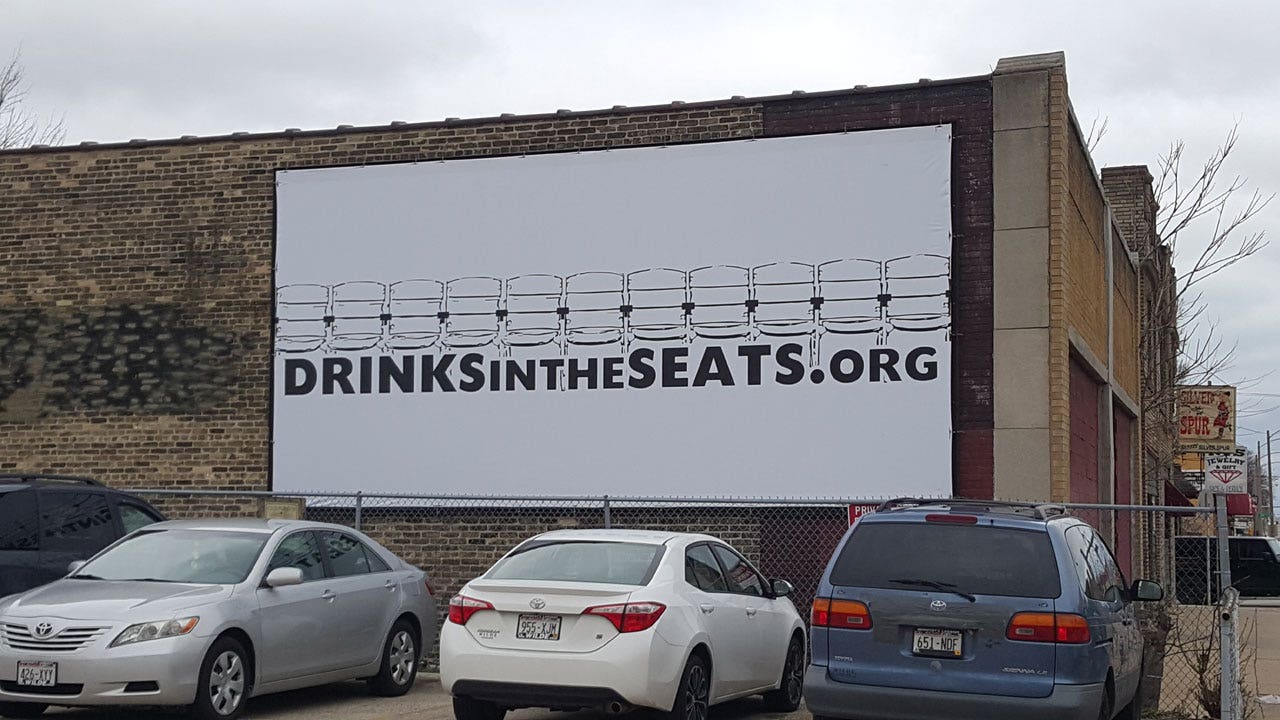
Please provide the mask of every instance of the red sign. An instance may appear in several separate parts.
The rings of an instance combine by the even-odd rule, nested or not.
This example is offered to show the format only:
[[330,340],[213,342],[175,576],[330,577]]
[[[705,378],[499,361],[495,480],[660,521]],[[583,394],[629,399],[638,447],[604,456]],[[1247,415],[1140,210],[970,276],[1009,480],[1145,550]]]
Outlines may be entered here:
[[849,524],[852,525],[860,518],[876,511],[879,506],[878,504],[854,504],[848,506]]

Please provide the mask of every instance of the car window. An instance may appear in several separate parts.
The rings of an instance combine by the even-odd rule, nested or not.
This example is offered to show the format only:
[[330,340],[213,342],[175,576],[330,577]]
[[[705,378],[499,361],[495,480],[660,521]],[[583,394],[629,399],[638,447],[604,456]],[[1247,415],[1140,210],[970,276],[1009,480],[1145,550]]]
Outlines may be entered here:
[[135,504],[120,501],[117,505],[124,533],[127,534],[146,526],[160,521],[160,519],[147,510]]
[[763,596],[765,587],[762,579],[741,556],[725,547],[718,545],[711,546],[724,569],[727,584],[731,592],[756,596]]
[[15,490],[0,494],[0,551],[11,550],[37,550],[38,544],[35,493],[30,490]]
[[40,491],[39,501],[41,534],[41,549],[45,551],[73,553],[86,557],[106,547],[116,538],[112,517],[105,495],[101,493],[87,492],[49,491]]
[[363,547],[357,540],[343,533],[326,531],[321,533],[322,541],[334,576],[341,577],[366,574],[370,572],[369,563]]
[[830,581],[837,586],[905,590],[927,588],[930,583],[971,594],[1049,599],[1060,596],[1060,581],[1052,543],[1046,531],[944,523],[892,522],[860,522],[844,546],[833,567]]
[[1280,561],[1280,539],[1272,538],[1268,538],[1268,544],[1270,548],[1273,559]]
[[485,577],[492,579],[557,581],[635,585],[645,585],[650,580],[665,549],[662,545],[620,542],[560,540],[532,540],[523,544],[493,567]]
[[302,570],[304,581],[324,578],[323,561],[312,532],[304,531],[292,534],[283,539],[273,554],[267,572],[282,567],[293,567]]
[[1086,596],[1092,599],[1112,603],[1124,601],[1127,596],[1123,576],[1101,536],[1089,527],[1077,526],[1067,530],[1068,547],[1077,572],[1083,579]]
[[1233,548],[1238,548],[1238,558],[1248,560],[1257,560],[1270,559],[1271,555],[1270,548],[1265,538],[1259,538],[1237,541],[1233,540],[1228,547]]
[[376,573],[381,572],[386,572],[392,570],[389,565],[382,557],[376,549],[367,545],[362,544],[370,566],[370,572]]
[[209,584],[237,584],[246,579],[257,561],[268,538],[268,534],[225,531],[175,529],[169,530],[149,529],[128,537],[80,568],[70,577],[86,580],[137,581]]
[[709,546],[702,544],[689,548],[686,553],[686,582],[706,592],[728,592],[728,586],[718,563]]

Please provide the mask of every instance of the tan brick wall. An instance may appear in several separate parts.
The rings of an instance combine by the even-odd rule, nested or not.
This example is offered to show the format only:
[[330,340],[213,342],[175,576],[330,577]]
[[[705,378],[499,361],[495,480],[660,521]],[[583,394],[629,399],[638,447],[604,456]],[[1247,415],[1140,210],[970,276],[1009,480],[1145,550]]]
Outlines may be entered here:
[[1050,71],[1049,104],[1050,144],[1049,164],[1050,178],[1049,190],[1050,214],[1049,253],[1049,324],[1050,460],[1052,501],[1064,502],[1070,500],[1070,361],[1068,325],[1068,281],[1067,256],[1069,214],[1074,212],[1069,195],[1069,161],[1070,123],[1065,70]]
[[1107,299],[1105,241],[1103,225],[1104,201],[1095,181],[1080,138],[1074,129],[1068,135],[1068,206],[1066,214],[1067,318],[1069,328],[1085,341],[1095,356],[1105,361],[1107,356]]
[[1130,261],[1125,243],[1120,241],[1120,230],[1117,226],[1114,231],[1113,260],[1113,274],[1114,296],[1113,305],[1114,321],[1113,325],[1114,335],[1113,341],[1114,369],[1116,384],[1136,402],[1141,395],[1139,375],[1139,302],[1137,269]]
[[762,116],[759,104],[731,104],[573,116],[453,123],[364,131],[195,140],[129,146],[0,153],[0,436],[0,470],[89,473],[115,486],[266,487],[268,469],[274,171],[286,168],[383,163],[745,138],[761,134]]

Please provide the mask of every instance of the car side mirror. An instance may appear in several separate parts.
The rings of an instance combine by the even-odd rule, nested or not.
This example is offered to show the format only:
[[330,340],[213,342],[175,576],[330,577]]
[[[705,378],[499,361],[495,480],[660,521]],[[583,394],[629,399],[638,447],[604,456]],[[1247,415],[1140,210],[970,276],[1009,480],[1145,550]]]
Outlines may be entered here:
[[83,560],[76,560],[69,563],[67,569],[68,574],[74,574],[82,567],[87,563]]
[[795,591],[794,586],[789,581],[778,579],[771,580],[771,586],[773,597],[780,598],[791,596]]
[[1131,597],[1139,601],[1161,601],[1164,597],[1164,592],[1162,587],[1157,583],[1151,581],[1139,579],[1133,583]]
[[303,581],[303,574],[301,569],[293,567],[283,567],[275,569],[268,573],[264,581],[265,585],[271,588],[277,588],[281,587],[301,584]]

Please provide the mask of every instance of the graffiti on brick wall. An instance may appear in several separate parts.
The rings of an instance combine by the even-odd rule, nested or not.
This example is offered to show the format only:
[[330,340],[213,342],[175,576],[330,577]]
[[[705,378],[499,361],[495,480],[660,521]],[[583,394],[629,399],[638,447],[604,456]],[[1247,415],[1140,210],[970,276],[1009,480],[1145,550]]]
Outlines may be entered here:
[[240,342],[236,336],[196,326],[186,312],[169,304],[121,304],[59,313],[8,310],[0,311],[0,419],[39,416],[51,410],[66,411],[190,412],[209,407],[225,398],[234,389]]

